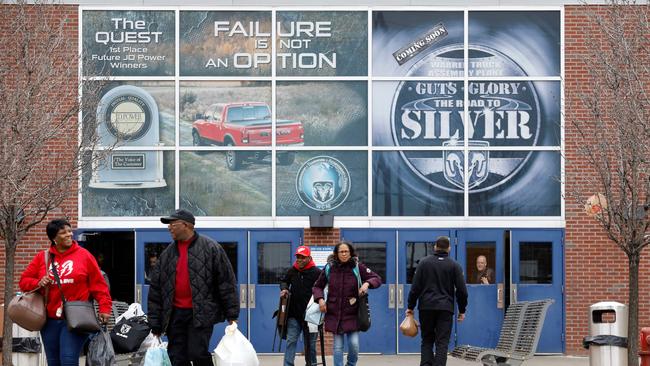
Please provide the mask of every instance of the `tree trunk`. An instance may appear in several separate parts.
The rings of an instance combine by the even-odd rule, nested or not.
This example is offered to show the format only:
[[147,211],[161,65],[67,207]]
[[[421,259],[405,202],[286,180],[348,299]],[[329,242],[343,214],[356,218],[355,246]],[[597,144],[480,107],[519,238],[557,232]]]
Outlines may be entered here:
[[7,239],[5,242],[5,279],[4,302],[5,311],[4,312],[4,324],[2,348],[2,364],[8,366],[12,366],[12,326],[13,324],[8,316],[7,307],[14,295],[14,269],[16,245],[15,239],[12,243],[11,239]]
[[640,256],[639,254],[633,254],[628,257],[629,267],[629,293],[628,336],[628,347],[627,351],[628,359],[628,366],[639,366],[638,345],[638,339],[639,335],[638,324],[638,280]]

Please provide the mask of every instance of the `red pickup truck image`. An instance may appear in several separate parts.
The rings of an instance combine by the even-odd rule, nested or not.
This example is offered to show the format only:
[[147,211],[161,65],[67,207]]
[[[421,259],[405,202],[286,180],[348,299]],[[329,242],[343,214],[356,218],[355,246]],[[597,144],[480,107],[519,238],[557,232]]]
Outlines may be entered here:
[[[193,146],[219,145],[224,146],[271,146],[271,111],[267,104],[262,102],[245,102],[241,103],[212,104],[204,114],[196,114],[196,120],[192,126]],[[301,121],[287,120],[276,120],[276,146],[304,146],[304,129]],[[231,170],[239,170],[246,159],[263,159],[269,152],[228,151],[226,155],[227,167]],[[295,152],[279,151],[276,156],[279,165],[291,165],[295,159]]]

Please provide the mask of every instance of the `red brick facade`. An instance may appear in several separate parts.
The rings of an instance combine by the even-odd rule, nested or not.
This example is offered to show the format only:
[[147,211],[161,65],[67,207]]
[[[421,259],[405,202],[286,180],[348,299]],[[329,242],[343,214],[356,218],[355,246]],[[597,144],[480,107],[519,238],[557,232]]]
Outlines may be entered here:
[[[582,206],[567,198],[566,205],[565,279],[566,319],[566,354],[585,354],[580,342],[588,332],[588,305],[600,301],[616,301],[627,304],[627,259],[623,252],[610,242],[594,221],[586,216]],[[582,6],[566,6],[565,11],[565,90],[567,114],[580,118],[589,119],[588,111],[582,106],[578,96],[587,81],[587,72],[583,62],[586,52],[584,35],[592,25],[585,16]],[[35,253],[48,245],[44,232],[44,224],[33,229],[23,240],[18,250],[16,269],[16,281]],[[565,132],[566,170],[568,178],[577,173],[586,174],[591,173],[590,167],[580,161],[576,147],[584,143],[572,129],[572,125],[567,123]],[[646,280],[650,275],[650,254],[646,251],[642,258],[639,277],[641,281],[639,287],[640,299],[639,326],[650,326],[650,284]],[[304,239],[305,245],[335,245],[340,237],[340,229],[305,229]],[[51,213],[50,218],[68,216],[75,221],[78,215],[77,194],[74,190],[58,212]],[[77,37],[78,10],[76,6],[59,6],[59,15],[67,18],[71,37]],[[585,197],[594,193],[579,182],[568,180],[566,192],[583,189]],[[12,15],[4,5],[0,17],[0,31],[6,32],[6,19]],[[0,266],[4,267],[4,244],[0,252]],[[0,291],[4,291],[4,271],[0,276]],[[33,16],[34,21],[40,21],[40,16]],[[331,343],[326,348],[331,351]],[[62,146],[69,142],[61,141]],[[71,125],[71,131],[77,130]]]

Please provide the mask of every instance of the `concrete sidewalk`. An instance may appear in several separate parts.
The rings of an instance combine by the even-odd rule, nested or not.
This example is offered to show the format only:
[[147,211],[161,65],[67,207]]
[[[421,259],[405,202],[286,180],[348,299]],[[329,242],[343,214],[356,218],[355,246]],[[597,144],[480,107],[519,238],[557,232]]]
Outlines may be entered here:
[[[367,355],[361,354],[357,366],[415,366],[419,365],[419,355]],[[587,357],[559,356],[536,356],[531,359],[523,363],[523,366],[589,366],[589,361]],[[283,366],[283,355],[271,355],[269,356],[259,356],[260,366]],[[468,362],[449,357],[447,364],[449,366],[475,366],[481,364]],[[305,365],[303,355],[296,355],[295,366],[301,366]],[[333,366],[332,356],[328,356],[326,359],[327,366]]]

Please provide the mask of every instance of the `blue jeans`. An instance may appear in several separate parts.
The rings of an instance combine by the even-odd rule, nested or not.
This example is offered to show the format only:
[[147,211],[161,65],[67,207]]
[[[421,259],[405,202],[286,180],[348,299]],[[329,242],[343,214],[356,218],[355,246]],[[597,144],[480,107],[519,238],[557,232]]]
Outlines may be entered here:
[[40,331],[43,340],[48,366],[78,366],[80,354],[83,346],[89,335],[75,333],[68,330],[65,320],[53,319],[48,319],[45,325]]
[[306,345],[308,338],[309,340],[309,359],[312,365],[316,363],[316,345],[317,333],[304,333],[302,322],[294,318],[289,318],[287,322],[287,340],[284,356],[284,366],[293,366],[294,364],[297,341],[302,331],[303,335],[303,339]]
[[354,331],[356,332],[352,332],[341,334],[334,334],[334,366],[343,366],[343,346],[344,336],[347,336],[348,346],[348,353],[346,366],[355,366],[358,360],[359,346],[359,331]]

